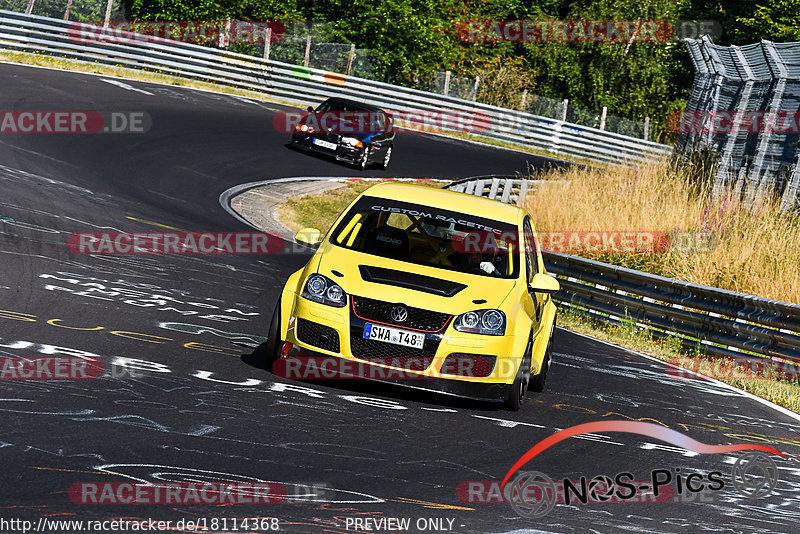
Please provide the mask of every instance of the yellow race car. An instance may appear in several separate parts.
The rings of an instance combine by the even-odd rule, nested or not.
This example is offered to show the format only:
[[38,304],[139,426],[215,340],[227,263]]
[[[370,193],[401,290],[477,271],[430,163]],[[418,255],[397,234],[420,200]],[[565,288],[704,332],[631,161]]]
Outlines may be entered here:
[[367,378],[473,399],[504,402],[507,408],[518,411],[528,388],[541,392],[551,363],[550,346],[555,324],[556,307],[550,295],[559,290],[559,281],[546,273],[531,219],[525,210],[512,205],[467,194],[421,186],[392,182],[375,185],[363,193],[346,208],[323,239],[317,229],[300,230],[297,241],[320,247],[305,267],[292,274],[286,283],[272,317],[266,348],[269,369],[290,379]]

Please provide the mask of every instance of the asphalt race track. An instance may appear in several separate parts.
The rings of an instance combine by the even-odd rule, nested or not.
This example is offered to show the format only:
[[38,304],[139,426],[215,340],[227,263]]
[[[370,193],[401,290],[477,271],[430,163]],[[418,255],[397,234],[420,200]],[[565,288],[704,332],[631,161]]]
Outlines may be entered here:
[[[153,122],[146,134],[0,134],[0,357],[55,355],[98,357],[106,371],[94,380],[0,380],[0,519],[40,520],[205,519],[210,532],[266,531],[232,529],[234,517],[275,517],[284,532],[354,532],[355,519],[371,519],[370,532],[385,531],[394,524],[380,519],[410,519],[409,532],[615,532],[797,532],[800,527],[800,465],[773,455],[779,474],[775,489],[763,499],[749,499],[733,486],[731,471],[739,453],[698,454],[645,435],[606,432],[570,438],[545,451],[523,468],[561,481],[630,472],[636,480],[649,481],[654,469],[679,474],[722,472],[725,486],[715,491],[676,494],[670,502],[594,502],[558,505],[543,518],[524,518],[507,503],[471,502],[456,490],[471,481],[498,481],[531,446],[563,428],[594,421],[641,420],[675,430],[706,444],[758,443],[792,454],[800,453],[798,419],[717,383],[672,377],[663,364],[560,329],[556,334],[555,359],[545,394],[530,394],[520,413],[370,384],[303,383],[281,380],[260,367],[259,354],[279,287],[308,255],[221,256],[80,255],[69,252],[66,241],[72,232],[127,231],[251,231],[219,206],[219,193],[239,184],[290,176],[360,176],[353,168],[285,148],[288,135],[273,130],[272,119],[281,106],[230,96],[137,82],[109,83],[103,77],[5,64],[0,65],[0,111],[75,110],[146,112]],[[543,165],[543,158],[408,132],[398,138],[390,170],[369,169],[362,175],[456,178],[492,173],[512,173]],[[163,482],[167,481],[273,482],[287,491],[284,501],[271,504],[87,504],[72,502],[69,489],[76,483]],[[73,532],[46,523],[44,532]],[[211,529],[212,517],[229,521]]]

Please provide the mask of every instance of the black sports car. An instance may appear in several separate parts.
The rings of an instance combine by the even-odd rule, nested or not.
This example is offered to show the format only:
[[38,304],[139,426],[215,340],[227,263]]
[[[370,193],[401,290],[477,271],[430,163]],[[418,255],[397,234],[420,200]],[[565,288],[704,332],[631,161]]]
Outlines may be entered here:
[[316,108],[308,107],[309,113],[301,119],[295,128],[292,138],[291,145],[295,147],[334,157],[339,161],[345,161],[355,165],[362,170],[374,163],[379,163],[382,169],[386,169],[391,159],[395,134],[391,115],[385,111],[375,107],[338,98],[330,98]]

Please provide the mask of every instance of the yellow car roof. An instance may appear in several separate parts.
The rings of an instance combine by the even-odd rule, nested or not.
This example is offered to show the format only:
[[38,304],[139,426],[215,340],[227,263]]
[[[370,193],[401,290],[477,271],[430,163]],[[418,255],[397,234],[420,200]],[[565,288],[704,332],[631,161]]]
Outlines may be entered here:
[[384,182],[368,188],[362,195],[377,198],[396,200],[429,207],[445,209],[462,213],[475,215],[484,218],[516,225],[520,219],[523,210],[516,206],[499,201],[464,193],[418,185],[399,182]]

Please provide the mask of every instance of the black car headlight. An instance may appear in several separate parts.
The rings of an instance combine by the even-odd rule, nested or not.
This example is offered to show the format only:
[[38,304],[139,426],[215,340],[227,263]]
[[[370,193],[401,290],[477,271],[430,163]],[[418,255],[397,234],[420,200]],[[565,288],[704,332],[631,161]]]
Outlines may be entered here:
[[505,315],[502,311],[493,309],[466,312],[458,316],[454,323],[454,327],[457,331],[469,333],[473,333],[489,335],[505,335],[506,320]]
[[340,286],[324,276],[317,274],[312,274],[307,280],[301,296],[312,301],[336,307],[344,307],[346,304],[346,294]]

